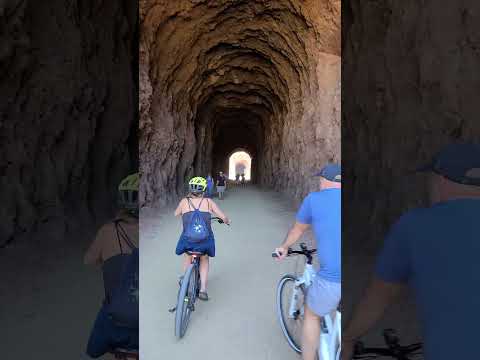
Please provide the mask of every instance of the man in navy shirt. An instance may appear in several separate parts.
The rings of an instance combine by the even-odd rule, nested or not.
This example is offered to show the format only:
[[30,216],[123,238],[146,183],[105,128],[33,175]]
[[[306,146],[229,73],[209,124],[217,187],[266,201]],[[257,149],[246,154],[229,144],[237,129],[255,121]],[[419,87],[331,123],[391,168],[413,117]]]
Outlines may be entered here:
[[390,231],[378,258],[374,277],[363,298],[355,310],[350,323],[343,335],[342,359],[351,359],[354,342],[371,328],[381,317],[384,311],[398,296],[405,284],[413,289],[424,342],[424,358],[430,360],[479,359],[478,338],[480,292],[478,288],[480,281],[480,146],[473,144],[454,144],[446,147],[436,155],[432,163],[420,170],[431,172],[430,194],[432,206],[408,212],[400,218]]
[[317,252],[320,267],[313,283],[307,290],[304,321],[302,335],[302,355],[304,360],[312,360],[316,359],[320,334],[320,318],[335,311],[340,301],[341,295],[341,166],[334,164],[328,164],[315,176],[320,176],[320,191],[310,193],[304,200],[297,214],[295,223],[283,244],[275,250],[280,259],[285,258],[289,247],[299,240],[302,234],[311,226],[315,236]]

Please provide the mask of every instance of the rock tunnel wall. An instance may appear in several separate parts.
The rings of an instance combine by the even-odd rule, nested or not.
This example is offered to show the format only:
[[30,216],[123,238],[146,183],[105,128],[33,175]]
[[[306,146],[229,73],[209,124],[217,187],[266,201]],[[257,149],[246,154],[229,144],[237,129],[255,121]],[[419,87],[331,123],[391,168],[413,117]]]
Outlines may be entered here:
[[420,175],[407,175],[414,169],[425,162],[445,144],[458,141],[480,141],[479,103],[477,99],[480,86],[480,75],[477,70],[479,57],[480,33],[476,25],[480,11],[480,3],[472,1],[468,5],[456,2],[439,3],[435,1],[398,1],[351,1],[343,3],[342,44],[343,64],[342,71],[344,91],[353,95],[342,98],[342,140],[345,183],[343,221],[350,225],[345,227],[343,247],[370,253],[380,245],[389,225],[406,209],[426,203],[426,179]]
[[142,177],[140,198],[144,205],[164,205],[184,194],[186,180],[193,175],[204,175],[222,170],[228,174],[228,158],[235,149],[244,149],[252,156],[252,175],[255,182],[283,191],[297,200],[313,186],[310,174],[327,161],[340,160],[340,1],[324,0],[320,1],[266,0],[233,1],[229,0],[205,1],[193,1],[140,0],[140,162]]
[[0,189],[2,204],[0,211],[0,245],[4,245],[22,235],[43,234],[60,237],[100,222],[112,212],[116,197],[115,189],[121,177],[138,166],[138,116],[138,97],[136,72],[138,64],[134,61],[138,50],[138,4],[128,1],[107,2],[98,0],[66,1],[62,0],[42,1],[9,0],[0,2],[0,40],[2,47],[0,58]]

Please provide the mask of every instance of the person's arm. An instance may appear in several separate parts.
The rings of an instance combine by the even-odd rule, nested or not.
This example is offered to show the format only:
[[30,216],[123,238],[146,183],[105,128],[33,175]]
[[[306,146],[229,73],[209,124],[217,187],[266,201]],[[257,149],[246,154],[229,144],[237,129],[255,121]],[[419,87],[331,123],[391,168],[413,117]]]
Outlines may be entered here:
[[296,222],[290,230],[286,238],[280,247],[276,248],[275,252],[280,260],[284,259],[287,255],[288,248],[298,241],[302,235],[310,226],[312,219],[312,214],[310,201],[312,200],[310,195],[304,199],[296,216]]
[[226,224],[230,224],[230,219],[223,213],[215,202],[211,200],[210,202],[211,204],[211,211],[217,216],[223,220]]
[[182,214],[183,205],[185,200],[186,199],[182,199],[179,203],[174,213],[174,216],[178,216]]
[[298,241],[303,234],[310,226],[309,224],[302,224],[297,221],[292,227],[289,232],[285,240],[280,247],[276,248],[275,250],[280,260],[286,257],[289,246],[290,247]]
[[102,227],[97,233],[97,235],[85,254],[84,259],[84,265],[100,265],[102,262],[102,246],[104,239],[106,235],[105,227]]
[[379,278],[374,276],[365,292],[361,301],[357,304],[345,330],[342,334],[342,360],[351,360],[352,354],[355,341],[367,333],[382,317],[387,307],[397,300],[402,291],[406,286],[401,283],[392,283],[386,282]]
[[342,360],[350,360],[352,354],[355,341],[362,336],[375,325],[382,316],[386,308],[397,299],[407,283],[410,277],[411,270],[409,242],[411,235],[409,231],[410,226],[408,222],[401,218],[392,228],[387,237],[383,247],[377,259],[374,276],[360,301],[354,310],[351,320],[342,335]]

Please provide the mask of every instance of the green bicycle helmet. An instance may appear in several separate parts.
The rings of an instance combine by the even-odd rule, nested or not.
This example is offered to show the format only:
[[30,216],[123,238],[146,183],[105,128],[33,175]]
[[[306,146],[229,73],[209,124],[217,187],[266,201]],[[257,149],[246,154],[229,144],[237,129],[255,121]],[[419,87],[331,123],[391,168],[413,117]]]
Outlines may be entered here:
[[205,192],[205,191],[207,187],[207,181],[205,178],[201,177],[193,177],[189,182],[189,191],[196,194]]
[[135,173],[128,176],[121,181],[118,188],[119,200],[119,204],[121,208],[125,209],[134,215],[138,215],[138,207],[139,209],[138,201],[139,179],[139,173]]

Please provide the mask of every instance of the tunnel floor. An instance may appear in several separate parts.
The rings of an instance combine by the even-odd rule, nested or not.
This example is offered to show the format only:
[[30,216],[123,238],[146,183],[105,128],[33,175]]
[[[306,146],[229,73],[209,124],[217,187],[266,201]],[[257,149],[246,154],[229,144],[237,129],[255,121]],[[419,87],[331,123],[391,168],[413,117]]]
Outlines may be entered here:
[[[182,274],[182,257],[175,256],[175,248],[181,229],[181,220],[173,216],[174,207],[167,209],[148,209],[141,215],[141,236],[142,248],[140,265],[142,294],[140,301],[140,337],[142,358],[185,358],[202,348],[210,360],[229,358],[233,360],[254,359],[298,359],[284,340],[275,315],[275,289],[278,281],[284,273],[299,272],[303,267],[303,258],[288,259],[281,264],[271,259],[271,251],[283,241],[288,230],[295,220],[295,210],[291,201],[279,193],[250,185],[245,188],[232,188],[228,190],[225,200],[214,200],[233,222],[231,227],[213,223],[216,241],[216,257],[211,259],[208,289],[210,300],[198,304],[191,318],[187,334],[180,342],[174,338],[174,315],[167,310],[175,305],[178,287],[178,276]],[[418,340],[419,332],[411,300],[407,297],[396,306],[364,340],[370,344],[382,345],[381,328],[394,327],[402,336],[402,342],[412,342]],[[347,283],[342,292],[353,295],[342,301],[342,312],[347,319],[353,302],[348,299],[357,299],[369,278],[373,259],[371,255],[357,255],[343,258],[343,271],[355,272],[357,281]],[[307,233],[304,240],[310,247],[314,243],[311,233]]]
[[211,360],[228,358],[232,360],[257,359],[296,359],[297,355],[290,350],[282,334],[275,315],[275,288],[282,275],[302,265],[299,258],[278,263],[271,258],[271,252],[282,241],[294,219],[294,212],[289,201],[280,194],[251,186],[227,190],[225,201],[214,199],[232,221],[231,227],[213,223],[216,242],[216,257],[211,260],[208,290],[210,301],[200,302],[192,315],[186,336],[179,342],[174,338],[174,315],[167,310],[175,305],[178,287],[178,277],[181,273],[182,257],[175,255],[175,248],[181,229],[181,219],[173,217],[173,208],[161,214],[153,210],[148,214],[141,214],[141,240],[142,244],[140,277],[142,292],[140,307],[140,338],[141,358],[150,359],[185,359],[199,351]]
[[[31,241],[17,242],[6,249],[0,255],[0,271],[2,278],[0,285],[0,318],[2,325],[2,359],[40,359],[59,360],[72,359],[85,360],[90,359],[85,353],[88,338],[96,316],[102,302],[104,291],[100,267],[88,267],[83,264],[83,255],[89,243],[86,239],[71,239],[67,240],[31,242]],[[8,307],[2,305],[8,303]]]

